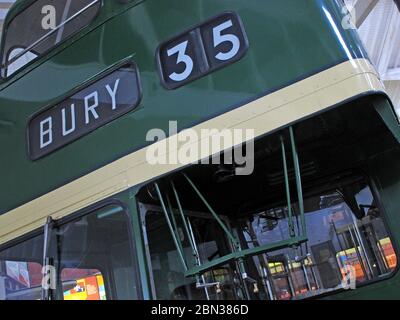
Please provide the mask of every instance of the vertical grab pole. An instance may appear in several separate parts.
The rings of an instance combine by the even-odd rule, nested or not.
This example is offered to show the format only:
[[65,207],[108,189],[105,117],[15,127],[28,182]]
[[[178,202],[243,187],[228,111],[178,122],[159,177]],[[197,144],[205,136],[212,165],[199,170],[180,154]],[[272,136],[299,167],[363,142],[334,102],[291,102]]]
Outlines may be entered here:
[[[201,277],[198,273],[196,276],[196,287],[200,288],[201,286],[200,278],[202,280],[204,287],[205,292],[206,294],[207,300],[210,300],[210,298],[207,285],[206,286],[206,281],[204,275],[201,275]],[[198,257],[199,267],[201,264],[200,257],[198,253],[198,249],[196,244],[192,226],[189,218],[187,219],[187,223],[189,230],[189,231],[194,242],[193,241],[194,248],[198,255]]]
[[224,231],[229,238],[233,243],[235,247],[236,250],[240,249],[238,240],[233,236],[225,224],[218,216],[210,205],[197,188],[190,178],[184,173],[183,174],[183,175],[188,182],[199,197],[206,206],[214,218]]
[[196,263],[200,266],[199,256],[194,244],[194,240],[191,235],[183,210],[178,193],[176,189],[175,185],[173,181],[171,181],[170,184],[174,194],[177,204],[180,215],[185,229],[186,234],[188,238],[192,251],[193,255],[196,259]]
[[181,252],[178,240],[174,231],[170,220],[166,208],[160,189],[157,182],[153,183],[155,184],[156,189],[162,208],[172,237],[175,245],[177,249],[179,256],[180,259],[185,271],[187,271],[188,270],[185,259],[184,260],[183,252]]
[[[174,194],[178,207],[179,212],[189,241],[192,250],[192,254],[194,258],[194,264],[201,267],[201,263],[199,254],[196,246],[195,243],[194,235],[193,234],[189,228],[188,222],[186,220],[181,203],[179,197],[177,190],[173,181],[171,181],[170,184]],[[200,278],[197,274],[196,279],[196,281],[199,286],[200,283]],[[205,292],[207,297],[207,300],[209,300],[209,297],[207,288],[205,288]],[[203,275],[202,278],[204,284],[205,280]]]
[[295,234],[293,220],[291,202],[290,188],[289,181],[287,164],[286,155],[285,145],[283,136],[280,136],[283,163],[284,173],[285,184],[287,201],[288,213],[288,220],[290,236],[295,238]]
[[181,252],[184,253],[184,252],[181,240],[180,239],[178,227],[176,221],[174,214],[174,212],[170,198],[168,193],[167,192],[166,196],[168,207],[171,214],[171,219],[174,230],[177,237],[178,242]]
[[[183,173],[183,175],[188,182],[199,197],[206,206],[217,222],[229,238],[233,244],[234,248],[235,251],[239,251],[241,250],[239,241],[237,239],[229,230],[223,221],[221,220],[213,209],[192,181],[187,175]],[[243,258],[239,258],[238,261],[239,266],[239,270],[242,274],[241,275],[243,280],[247,279],[247,275],[245,271]],[[245,284],[245,291],[247,294],[247,288]]]
[[295,170],[295,174],[297,191],[301,221],[302,236],[305,237],[307,236],[306,223],[305,219],[304,206],[302,187],[301,176],[299,161],[295,141],[293,129],[292,125],[289,129],[292,148],[294,166]]

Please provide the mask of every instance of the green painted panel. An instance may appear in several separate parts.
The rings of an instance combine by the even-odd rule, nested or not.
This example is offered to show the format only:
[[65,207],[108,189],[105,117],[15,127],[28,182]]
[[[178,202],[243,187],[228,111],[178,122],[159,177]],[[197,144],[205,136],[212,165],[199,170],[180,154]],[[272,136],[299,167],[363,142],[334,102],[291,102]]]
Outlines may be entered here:
[[[341,23],[343,18],[339,5],[340,1],[323,0],[249,0],[245,1],[227,0],[157,0],[147,0],[112,18],[81,38],[77,37],[63,46],[61,50],[46,61],[35,63],[24,76],[13,80],[0,93],[0,174],[2,181],[0,188],[0,212],[5,212],[66,183],[147,144],[146,133],[153,128],[167,128],[169,119],[178,121],[180,129],[202,121],[236,107],[267,93],[353,57],[360,57],[364,55],[354,31],[342,29]],[[140,70],[143,89],[143,99],[138,109],[46,157],[34,162],[28,159],[26,141],[26,126],[32,114],[59,101],[70,91],[119,61],[132,55]],[[250,48],[243,60],[174,91],[165,90],[160,84],[155,62],[155,53],[157,45],[177,34],[226,10],[232,10],[238,13],[242,19],[250,41]]]

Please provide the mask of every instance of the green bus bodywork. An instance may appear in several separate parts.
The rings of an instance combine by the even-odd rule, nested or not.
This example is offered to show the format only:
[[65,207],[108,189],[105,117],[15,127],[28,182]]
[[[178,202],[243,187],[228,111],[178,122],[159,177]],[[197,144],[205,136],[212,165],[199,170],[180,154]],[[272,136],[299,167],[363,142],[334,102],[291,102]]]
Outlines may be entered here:
[[[43,195],[149,144],[146,140],[146,133],[155,127],[167,131],[170,119],[178,121],[179,131],[212,118],[348,60],[367,57],[355,30],[342,28],[343,16],[340,0],[248,0],[244,1],[224,0],[158,0],[129,1],[125,4],[106,0],[98,18],[84,30],[0,84],[0,177],[0,213],[5,213]],[[37,161],[30,160],[27,151],[26,129],[32,115],[60,101],[75,89],[128,57],[132,57],[139,69],[143,95],[139,108]],[[172,91],[162,88],[155,61],[155,52],[160,43],[224,11],[234,11],[241,17],[251,46],[243,59],[219,71]],[[398,145],[371,155],[366,161],[369,173],[373,178],[385,210],[395,246],[400,244],[400,202],[398,198],[400,191],[400,149]],[[152,299],[149,283],[149,273],[146,263],[141,222],[136,199],[141,186],[136,186],[113,197],[127,204],[131,214],[144,299]],[[395,274],[389,279],[327,297],[337,299],[399,298],[400,276]],[[383,94],[376,94],[374,105],[395,137],[400,140],[398,124],[389,102]],[[5,25],[23,8],[32,1],[19,0],[9,13]]]
[[[146,133],[154,127],[168,131],[168,120],[177,120],[180,130],[225,112],[233,108],[349,59],[323,12],[323,7],[334,16],[337,26],[341,25],[342,16],[333,1],[310,1],[304,2],[294,1],[247,1],[241,4],[237,1],[182,1],[145,1],[108,20],[83,37],[81,34],[66,42],[48,60],[41,59],[30,66],[27,74],[18,74],[5,83],[0,93],[1,105],[0,114],[1,120],[2,167],[7,168],[2,174],[3,183],[1,212],[6,212],[141,147],[146,145]],[[131,55],[139,67],[143,90],[142,103],[136,111],[117,120],[51,155],[34,163],[27,157],[26,126],[33,114],[58,102],[71,91],[110,67]],[[192,83],[176,91],[166,91],[160,84],[155,62],[155,52],[159,44],[179,32],[227,10],[235,10],[241,17],[249,37],[250,49],[244,59],[230,67]],[[353,30],[343,34],[354,58],[365,56]],[[213,90],[207,95],[202,94],[206,90]],[[20,181],[30,181],[21,185]],[[64,174],[59,174],[61,167]]]

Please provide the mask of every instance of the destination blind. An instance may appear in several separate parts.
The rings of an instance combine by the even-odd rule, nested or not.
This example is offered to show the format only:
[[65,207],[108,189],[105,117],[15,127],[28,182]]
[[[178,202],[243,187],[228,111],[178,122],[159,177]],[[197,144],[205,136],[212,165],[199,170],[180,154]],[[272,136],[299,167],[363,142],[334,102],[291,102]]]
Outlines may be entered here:
[[32,160],[38,159],[80,138],[136,108],[140,101],[141,95],[139,78],[136,66],[132,63],[130,63],[108,73],[96,81],[62,101],[56,105],[47,109],[39,114],[33,117],[28,126],[28,144],[29,154]]

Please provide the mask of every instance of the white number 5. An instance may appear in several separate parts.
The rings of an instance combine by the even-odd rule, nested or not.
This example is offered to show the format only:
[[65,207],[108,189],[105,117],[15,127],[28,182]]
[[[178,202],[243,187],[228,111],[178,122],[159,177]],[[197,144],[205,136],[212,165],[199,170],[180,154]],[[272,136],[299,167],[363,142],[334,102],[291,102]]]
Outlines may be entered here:
[[167,53],[169,57],[177,53],[178,53],[177,61],[176,63],[178,64],[183,62],[186,66],[184,71],[180,73],[175,72],[169,75],[170,76],[168,77],[174,81],[178,82],[186,80],[190,75],[192,73],[194,65],[193,62],[192,58],[188,55],[186,53],[187,48],[188,44],[188,41],[185,41],[174,47],[168,50]]
[[240,48],[240,42],[239,38],[235,35],[231,34],[224,34],[226,35],[221,34],[221,32],[233,26],[232,19],[221,24],[213,29],[214,47],[216,47],[220,44],[224,42],[230,42],[232,45],[232,49],[228,52],[224,53],[222,52],[218,53],[215,57],[219,60],[224,61],[228,60],[232,58],[239,52]]

